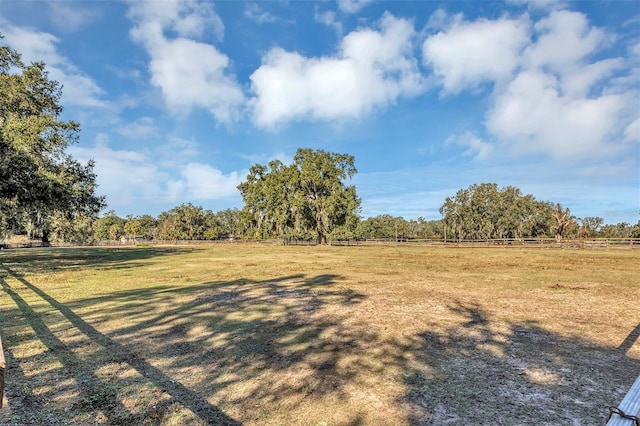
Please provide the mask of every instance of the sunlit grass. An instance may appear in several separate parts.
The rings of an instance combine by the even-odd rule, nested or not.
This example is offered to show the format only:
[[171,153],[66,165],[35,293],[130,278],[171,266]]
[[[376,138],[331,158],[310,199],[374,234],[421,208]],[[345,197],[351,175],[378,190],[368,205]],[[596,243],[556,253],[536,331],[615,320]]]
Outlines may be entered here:
[[0,299],[0,327],[8,360],[6,393],[10,408],[0,420],[7,423],[78,424],[302,424],[477,424],[489,418],[505,424],[537,424],[590,423],[607,415],[606,406],[618,403],[640,370],[640,315],[636,306],[640,293],[640,250],[472,249],[412,247],[294,247],[247,245],[216,245],[212,246],[17,250],[0,253],[0,281],[4,293]]

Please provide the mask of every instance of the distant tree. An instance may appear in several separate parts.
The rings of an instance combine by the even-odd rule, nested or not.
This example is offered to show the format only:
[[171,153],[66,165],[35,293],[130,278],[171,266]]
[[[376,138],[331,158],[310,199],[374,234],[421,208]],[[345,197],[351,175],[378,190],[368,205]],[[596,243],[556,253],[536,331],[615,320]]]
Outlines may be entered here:
[[218,228],[214,227],[207,227],[203,234],[203,239],[208,240],[215,240],[219,238]]
[[216,215],[210,210],[203,211],[204,220],[204,224],[203,239],[208,240],[213,240],[218,239],[220,234],[218,224],[216,219]]
[[554,227],[555,231],[555,237],[558,242],[561,241],[563,236],[570,227],[575,224],[574,219],[570,212],[569,208],[563,208],[561,204],[557,203],[554,210],[553,215],[554,220],[555,218],[555,223]]
[[[606,224],[601,227],[600,236],[606,238],[619,238],[620,236],[617,225],[611,224]],[[629,225],[629,231],[631,231],[631,227]]]
[[207,228],[204,210],[201,206],[194,206],[190,202],[173,208],[167,212],[161,213],[158,218],[159,234],[159,238],[165,240],[197,240],[204,239],[204,234]]
[[122,231],[120,227],[116,224],[114,224],[110,226],[108,231],[110,240],[116,241],[117,240],[122,236]]
[[243,233],[242,224],[241,211],[235,208],[231,209],[227,209],[219,211],[214,214],[214,218],[219,234],[231,238],[241,236]]
[[357,235],[361,238],[378,239],[387,239],[395,237],[395,228],[397,219],[401,219],[388,214],[384,214],[362,220],[358,224],[356,230]]
[[132,239],[139,235],[141,231],[141,223],[139,219],[131,215],[127,215],[124,227],[124,232],[128,239]]
[[416,221],[410,222],[401,217],[397,217],[387,214],[383,214],[360,221],[357,226],[355,234],[360,238],[393,239],[398,239],[417,238],[419,231],[419,225]]
[[599,233],[600,229],[604,222],[603,218],[599,217],[586,217],[578,220],[582,223],[582,229],[586,230],[589,236],[595,236]]
[[96,177],[93,171],[94,163],[81,164],[66,152],[68,145],[77,141],[80,126],[72,121],[63,121],[59,118],[63,109],[59,102],[61,95],[60,83],[49,79],[43,63],[24,64],[18,53],[3,44],[0,48],[0,221],[6,234],[9,228],[30,228],[30,232],[38,232],[44,244],[48,243],[53,219],[65,214],[67,221],[72,221],[77,217],[89,216],[94,219],[105,204],[104,197],[95,195]]
[[157,220],[148,214],[138,216],[128,215],[125,220],[123,228],[124,235],[129,239],[133,239],[137,237],[140,237],[146,240],[152,240],[156,238],[158,232],[157,229]]
[[517,238],[544,235],[548,230],[548,221],[551,214],[551,207],[549,203],[537,201],[532,195],[523,195],[519,189],[509,186],[501,189],[494,183],[473,184],[468,188],[459,190],[453,198],[447,197],[440,209],[446,229],[448,238],[471,239]]
[[419,217],[417,221],[417,233],[416,238],[425,239],[444,239],[444,228],[445,224],[443,220],[427,220],[421,217]]
[[104,215],[95,221],[95,239],[99,241],[117,240],[119,238],[125,233],[124,228],[126,220],[120,217],[112,209],[103,214]]
[[615,225],[617,232],[617,237],[622,238],[629,238],[633,234],[634,228],[633,226],[626,222],[622,222]]
[[630,234],[630,237],[633,238],[640,238],[640,219],[636,225],[634,225],[633,229]]
[[603,225],[600,229],[599,236],[607,238],[629,238],[633,234],[635,227],[626,222],[622,222],[617,224],[607,224]]
[[320,244],[325,244],[330,236],[336,232],[343,233],[347,230],[354,230],[357,223],[360,201],[357,197],[355,187],[345,185],[345,179],[352,178],[356,171],[353,157],[346,154],[331,153],[320,150],[298,149],[292,165],[288,166],[277,160],[270,162],[267,166],[256,164],[250,170],[247,180],[238,186],[245,204],[243,216],[258,237],[273,236],[304,236],[313,233]]
[[238,186],[243,198],[245,205],[241,214],[241,219],[248,227],[249,236],[255,238],[261,238],[277,236],[294,236],[299,237],[306,231],[300,197],[300,182],[298,170],[293,166],[286,167],[280,160],[273,160],[266,166],[258,164],[251,167],[247,180]]
[[157,238],[158,231],[157,228],[158,224],[155,218],[148,214],[144,214],[135,218],[139,223],[139,233],[144,239],[149,240],[153,240]]

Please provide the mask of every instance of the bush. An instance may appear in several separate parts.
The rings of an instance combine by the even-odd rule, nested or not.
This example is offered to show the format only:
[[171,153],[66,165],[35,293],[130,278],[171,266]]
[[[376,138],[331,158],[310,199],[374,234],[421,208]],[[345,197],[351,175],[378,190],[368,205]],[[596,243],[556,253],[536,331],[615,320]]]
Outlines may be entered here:
[[12,247],[12,248],[29,246],[30,243],[30,239],[25,235],[15,235],[6,239],[5,242],[8,247]]

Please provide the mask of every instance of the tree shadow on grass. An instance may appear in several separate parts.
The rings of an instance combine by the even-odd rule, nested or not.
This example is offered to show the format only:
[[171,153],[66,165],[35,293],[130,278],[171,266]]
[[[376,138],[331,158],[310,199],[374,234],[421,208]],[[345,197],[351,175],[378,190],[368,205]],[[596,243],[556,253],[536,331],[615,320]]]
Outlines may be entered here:
[[406,380],[409,390],[407,398],[413,408],[410,418],[412,424],[517,424],[522,425],[603,424],[607,414],[607,406],[618,404],[640,371],[640,360],[622,356],[616,348],[601,346],[580,338],[562,336],[545,329],[534,322],[506,323],[495,320],[477,304],[456,303],[448,308],[460,316],[461,320],[443,333],[426,332],[415,335],[406,350],[417,354],[418,365],[435,367],[428,370],[414,368]]
[[635,344],[639,341],[640,337],[640,322],[627,336],[623,342],[619,346],[617,349],[621,355],[625,355],[633,346]]
[[[2,284],[19,309],[12,312],[25,318],[37,336],[58,359],[77,383],[88,378],[94,386],[83,388],[80,400],[96,400],[79,408],[104,411],[107,423],[154,424],[170,423],[176,407],[186,407],[196,416],[182,423],[237,424],[293,424],[306,423],[365,424],[598,424],[603,422],[607,406],[618,403],[640,370],[640,361],[621,354],[621,350],[600,346],[580,338],[561,336],[531,322],[506,322],[495,319],[477,303],[453,302],[445,311],[453,318],[447,326],[435,325],[433,314],[425,311],[415,333],[387,335],[374,328],[376,311],[371,322],[360,313],[368,297],[342,285],[340,275],[330,274],[309,277],[299,274],[255,280],[213,281],[196,285],[162,286],[116,292],[107,296],[78,300],[62,304],[9,268],[7,272],[25,287],[19,291]],[[145,382],[153,386],[160,394],[137,405],[122,404],[122,388]],[[35,294],[58,313],[55,322],[42,307],[24,306]],[[76,355],[84,340],[99,348],[89,357]],[[105,380],[103,371],[106,366],[119,366],[122,373]],[[58,336],[61,322],[78,333],[68,338]],[[33,405],[54,397],[58,389],[46,390]],[[390,395],[394,407],[374,402]],[[19,369],[14,356],[7,374]],[[625,352],[635,343],[623,342]],[[138,375],[131,379],[130,369]],[[14,399],[19,391],[11,389]]]
[[[358,332],[358,336],[341,327],[339,317],[320,318],[322,310],[332,303],[344,308],[361,302],[364,296],[349,289],[332,288],[337,275],[322,275],[306,278],[302,275],[293,275],[257,282],[244,279],[179,287],[160,287],[120,292],[106,297],[93,298],[65,304],[59,302],[6,265],[4,271],[22,284],[21,295],[3,280],[2,289],[11,296],[21,315],[34,331],[35,335],[62,364],[61,376],[71,376],[80,386],[84,403],[70,408],[101,411],[109,424],[137,423],[150,415],[133,412],[119,400],[113,386],[96,373],[109,365],[123,364],[171,396],[171,401],[189,409],[205,424],[239,424],[225,410],[210,402],[220,390],[239,385],[245,389],[220,398],[226,408],[258,403],[263,409],[283,398],[295,398],[288,406],[294,407],[305,398],[339,394],[342,386],[354,379],[354,374],[337,365],[343,353],[353,351],[364,342],[373,341],[376,335]],[[70,323],[71,327],[98,348],[90,357],[74,355],[86,343],[70,338],[66,344],[51,329],[59,329],[61,322]],[[91,316],[99,323],[110,317],[122,318],[122,325],[109,335],[100,331],[74,311],[91,306]],[[46,324],[46,309],[35,310],[25,299],[34,299],[30,292],[47,302],[60,317],[54,326]],[[266,385],[262,381],[279,372],[289,373],[299,369],[297,376]],[[30,402],[30,409],[38,409],[38,403],[52,397],[57,391],[53,389]],[[166,399],[153,404],[154,423],[169,420],[156,418],[158,407],[169,404]],[[257,413],[248,415],[249,421],[256,421],[266,413],[253,409]],[[19,368],[14,358],[7,372]],[[173,304],[174,299],[184,301],[185,295],[189,301]],[[11,396],[15,397],[20,393],[14,389]],[[355,421],[360,418],[357,412],[353,417]]]
[[124,247],[120,248],[110,247],[75,247],[71,248],[35,248],[15,250],[9,250],[2,253],[2,264],[9,266],[24,264],[28,264],[30,272],[49,272],[67,269],[118,269],[135,267],[140,265],[139,261],[157,257],[191,253],[197,250],[202,250],[197,247]]
[[[41,314],[37,313],[4,279],[0,277],[1,288],[10,296],[41,342],[47,347],[47,351],[54,355],[66,370],[64,374],[73,376],[83,396],[80,404],[76,404],[76,409],[101,411],[107,418],[109,424],[130,424],[138,417],[130,412],[116,396],[116,391],[97,376],[95,370],[104,365],[95,365],[91,366],[78,356],[56,335],[44,321]],[[66,305],[59,302],[12,270],[8,267],[3,265],[4,270],[59,311],[69,322],[93,342],[99,345],[110,354],[110,362],[124,362],[156,386],[167,392],[175,400],[192,411],[201,419],[208,424],[235,425],[240,423],[233,419],[182,384],[169,378],[159,369],[138,357],[125,346],[108,337],[86,322]],[[46,400],[46,395],[28,401],[28,411],[37,410]],[[14,369],[10,363],[7,375],[11,376]]]
[[[226,406],[245,406],[251,402],[253,414],[246,413],[250,421],[258,421],[261,409],[254,409],[256,404],[268,411],[270,405],[286,399],[288,408],[294,408],[306,398],[321,398],[329,394],[339,397],[345,384],[354,384],[357,368],[339,363],[378,339],[374,333],[342,327],[346,316],[337,313],[326,315],[330,309],[343,310],[360,303],[365,296],[347,288],[336,288],[335,282],[340,276],[328,274],[311,277],[297,274],[260,281],[242,280],[206,283],[199,285],[174,288],[155,288],[122,292],[111,296],[112,307],[108,311],[127,318],[126,323],[114,333],[114,338],[129,342],[130,346],[144,348],[144,356],[158,360],[170,360],[170,369],[175,372],[197,370],[204,365],[206,374],[188,377],[192,387],[212,398],[220,389],[235,388],[220,397]],[[78,308],[100,302],[97,298],[77,302]],[[181,300],[187,295],[188,302],[174,304],[172,300]]]

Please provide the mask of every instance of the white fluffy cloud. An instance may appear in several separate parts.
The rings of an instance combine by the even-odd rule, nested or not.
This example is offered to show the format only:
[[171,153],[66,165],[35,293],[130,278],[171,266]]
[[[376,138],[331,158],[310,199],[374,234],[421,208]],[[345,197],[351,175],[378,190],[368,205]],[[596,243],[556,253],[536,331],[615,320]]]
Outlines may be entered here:
[[107,105],[100,97],[105,93],[91,78],[82,72],[66,57],[58,52],[57,46],[58,38],[49,33],[36,31],[25,28],[3,23],[2,32],[8,44],[22,55],[23,62],[27,63],[43,61],[51,79],[57,81],[63,85],[62,104],[89,107],[102,107]]
[[167,175],[162,173],[148,154],[131,150],[117,150],[108,146],[108,136],[101,134],[96,139],[95,147],[84,147],[72,146],[69,150],[72,155],[80,161],[85,162],[91,159],[95,159],[95,171],[97,175],[98,193],[107,195],[109,206],[119,205],[120,206],[129,205],[151,199],[160,201],[164,196],[164,192],[161,187],[161,181],[168,179]]
[[519,155],[530,154],[544,154],[563,161],[577,161],[589,158],[615,156],[629,148],[625,141],[633,140],[634,124],[639,116],[634,96],[638,96],[637,79],[624,75],[624,70],[630,68],[628,61],[621,57],[594,60],[595,55],[612,42],[614,38],[601,29],[592,27],[582,13],[556,9],[547,16],[532,24],[526,14],[517,19],[505,17],[494,20],[463,21],[461,17],[448,18],[440,13],[435,21],[444,23],[445,29],[425,39],[423,46],[424,63],[431,66],[445,93],[455,93],[476,89],[483,83],[493,84],[489,108],[486,114],[485,129],[490,139],[503,149],[491,149],[487,142],[469,137],[470,132],[450,139],[458,144],[469,147],[466,153],[477,152],[478,158],[506,150]]
[[578,12],[562,10],[553,12],[547,17],[543,18],[535,24],[536,41],[527,48],[523,55],[523,62],[526,67],[546,67],[554,71],[562,71],[579,63],[602,46],[606,36],[603,30],[590,26],[586,16]]
[[236,172],[232,172],[226,175],[219,170],[205,164],[192,162],[183,166],[180,171],[180,178],[175,180],[168,181],[168,196],[170,200],[177,201],[181,199],[196,200],[208,200],[226,197],[235,194],[244,174]]
[[[164,2],[149,1],[131,2],[129,16],[135,24],[131,31],[132,38],[145,46],[151,56],[150,67],[152,85],[160,88],[168,107],[177,112],[187,110],[194,106],[205,108],[220,122],[227,123],[232,121],[244,101],[244,96],[239,85],[229,72],[230,64],[229,58],[214,46],[192,39],[202,37],[207,30],[211,29],[219,40],[224,35],[224,25],[209,3],[173,0]],[[172,38],[166,34],[178,36]]]
[[154,150],[157,154],[159,158],[159,165],[165,168],[173,170],[180,169],[182,165],[193,161],[199,154],[199,150],[197,142],[192,139],[186,139],[174,136],[171,136],[163,143],[156,146]]
[[631,142],[640,143],[640,117],[638,117],[625,128],[624,133],[624,142]]
[[511,82],[506,90],[498,96],[495,105],[488,114],[487,129],[505,143],[516,153],[546,153],[557,159],[574,160],[581,160],[593,155],[601,156],[615,154],[615,146],[607,142],[615,132],[618,125],[617,117],[625,107],[626,101],[624,95],[605,95],[592,98],[563,96],[559,89],[559,82],[553,75],[538,71],[523,71]]
[[412,40],[415,34],[412,23],[386,13],[379,22],[379,30],[361,29],[344,36],[336,55],[330,57],[308,58],[294,52],[289,52],[277,47],[270,50],[263,59],[262,66],[251,75],[252,88],[256,96],[251,101],[255,121],[259,126],[272,128],[283,122],[298,118],[306,117],[324,120],[339,120],[345,118],[357,118],[377,107],[383,107],[395,102],[399,96],[416,96],[426,88],[413,55]]
[[224,24],[215,11],[212,4],[196,0],[165,0],[161,1],[147,0],[131,0],[128,16],[139,26],[132,31],[147,42],[152,43],[157,40],[162,31],[170,31],[181,37],[201,37],[208,30],[213,31],[218,39],[222,39],[224,32]]
[[[166,202],[177,203],[195,200],[215,200],[233,195],[237,192],[236,187],[242,180],[241,176],[246,176],[246,171],[238,172],[234,171],[227,174],[206,164],[194,162],[179,165],[160,162],[149,152],[111,148],[106,134],[97,136],[94,147],[70,147],[70,153],[82,163],[95,158],[95,171],[98,177],[98,193],[107,195],[110,206],[130,206],[135,203],[154,202]],[[171,140],[158,148],[161,155],[179,146],[194,151],[189,141]]]
[[130,139],[134,140],[154,138],[159,135],[154,119],[151,117],[142,117],[122,126],[115,130],[120,134]]
[[338,21],[336,16],[336,12],[334,11],[319,12],[316,7],[314,18],[316,21],[334,29],[338,37],[341,37],[343,33],[343,28],[342,23]]
[[457,15],[445,29],[427,38],[423,44],[423,60],[426,66],[430,66],[446,92],[456,94],[465,89],[474,88],[480,84],[489,81],[500,81],[510,77],[517,65],[521,51],[529,41],[530,23],[526,16],[518,19],[502,18],[495,20],[482,19],[473,22],[465,21]]
[[460,135],[451,137],[447,140],[447,144],[455,144],[466,148],[462,155],[465,156],[472,156],[480,160],[488,159],[493,155],[494,145],[483,140],[474,133],[469,131],[468,131]]
[[153,84],[161,88],[166,101],[170,107],[179,110],[195,105],[207,108],[219,121],[227,123],[231,120],[236,109],[245,99],[235,80],[224,73],[229,64],[229,60],[227,56],[221,53],[213,46],[188,39],[180,38],[173,40],[165,40],[159,48],[152,53],[153,57],[150,66]]

